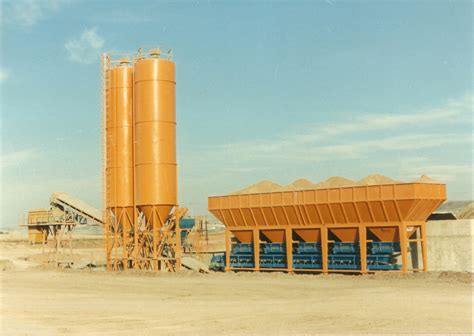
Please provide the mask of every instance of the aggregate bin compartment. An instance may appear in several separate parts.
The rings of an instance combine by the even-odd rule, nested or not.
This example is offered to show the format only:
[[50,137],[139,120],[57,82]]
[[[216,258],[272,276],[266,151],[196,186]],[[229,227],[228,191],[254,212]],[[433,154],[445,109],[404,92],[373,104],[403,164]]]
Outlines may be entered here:
[[[208,210],[225,225],[229,235],[239,235],[242,230],[257,231],[270,242],[284,244],[286,263],[277,263],[284,266],[286,271],[294,271],[301,269],[319,270],[324,272],[349,270],[360,272],[379,270],[399,270],[408,271],[407,252],[409,243],[413,241],[420,243],[423,256],[423,270],[427,270],[425,229],[426,219],[446,198],[446,188],[445,184],[413,182],[306,190],[218,196],[208,197]],[[296,247],[297,243],[320,243],[319,252],[310,253]],[[352,252],[341,253],[339,243],[352,244]],[[254,240],[254,255],[261,255],[258,245]],[[401,254],[401,264],[395,264],[396,254]],[[285,240],[276,241],[274,236],[278,233]],[[253,269],[258,270],[263,266],[256,262]],[[397,250],[386,247],[397,243]],[[232,269],[230,265],[226,264],[226,269]],[[378,243],[390,243],[385,246]]]

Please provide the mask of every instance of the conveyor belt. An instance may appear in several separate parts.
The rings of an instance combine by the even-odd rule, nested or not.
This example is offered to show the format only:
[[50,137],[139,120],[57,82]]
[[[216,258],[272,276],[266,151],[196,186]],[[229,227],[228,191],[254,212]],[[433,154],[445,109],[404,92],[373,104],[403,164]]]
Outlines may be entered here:
[[63,192],[56,192],[51,195],[50,202],[52,207],[61,209],[77,223],[83,225],[99,225],[103,224],[102,212],[94,207],[86,203]]

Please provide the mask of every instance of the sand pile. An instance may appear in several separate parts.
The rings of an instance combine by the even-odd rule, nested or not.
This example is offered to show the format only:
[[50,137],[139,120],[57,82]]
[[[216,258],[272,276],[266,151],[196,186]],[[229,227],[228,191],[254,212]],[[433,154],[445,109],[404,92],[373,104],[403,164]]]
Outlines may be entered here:
[[321,182],[316,185],[316,188],[322,189],[323,188],[328,188],[341,187],[350,186],[354,185],[354,181],[341,177],[337,176],[333,176]]
[[438,182],[432,179],[426,175],[423,175],[418,179],[413,182],[428,183],[438,183]]
[[447,201],[439,207],[436,211],[440,213],[446,212],[450,212],[455,215],[457,219],[474,219],[474,201]]
[[231,194],[245,194],[260,193],[269,192],[282,191],[284,188],[280,185],[271,181],[265,180],[264,180],[257,183],[238,191]]
[[456,217],[459,219],[474,219],[474,202],[472,202],[462,210],[458,213]]
[[293,182],[285,186],[284,189],[288,191],[297,190],[313,189],[317,187],[317,184],[314,183],[306,179],[298,179]]
[[383,175],[377,174],[373,174],[367,176],[360,180],[356,182],[356,185],[374,185],[385,184],[400,183],[400,181],[397,181],[389,177]]
[[[245,194],[260,193],[284,191],[291,191],[315,189],[333,188],[353,186],[376,185],[399,183],[404,183],[402,182],[380,174],[371,174],[355,182],[347,178],[336,176],[331,177],[319,183],[314,183],[307,179],[301,178],[285,186],[273,182],[268,180],[264,180],[231,194]],[[424,175],[420,176],[422,177],[412,182],[427,183],[439,183]]]

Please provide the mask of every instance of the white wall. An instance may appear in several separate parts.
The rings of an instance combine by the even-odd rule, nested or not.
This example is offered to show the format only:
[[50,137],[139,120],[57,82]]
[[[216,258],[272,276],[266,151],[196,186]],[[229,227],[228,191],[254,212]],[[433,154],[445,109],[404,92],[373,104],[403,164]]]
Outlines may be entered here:
[[474,241],[473,237],[474,229],[474,220],[448,220],[446,221],[429,221],[427,224],[427,236],[428,268],[429,271],[453,271],[474,272],[473,261]]

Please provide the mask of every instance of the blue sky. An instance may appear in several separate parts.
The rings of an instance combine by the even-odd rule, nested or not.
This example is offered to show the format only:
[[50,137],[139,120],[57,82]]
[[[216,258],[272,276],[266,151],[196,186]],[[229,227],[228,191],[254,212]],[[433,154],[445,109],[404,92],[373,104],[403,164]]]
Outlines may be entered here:
[[101,207],[101,82],[99,60],[101,52],[135,52],[139,47],[156,45],[172,48],[177,66],[178,155],[180,203],[196,214],[206,212],[207,196],[231,192],[262,179],[270,179],[284,185],[300,177],[317,181],[336,175],[357,179],[376,172],[402,180],[414,180],[423,173],[448,184],[449,199],[472,199],[472,134],[473,86],[472,3],[468,1],[346,1],[272,2],[230,1],[226,2],[190,1],[176,2],[145,1],[3,0],[1,38],[2,227],[16,226],[17,214],[30,208],[48,206],[51,191],[65,191]]

